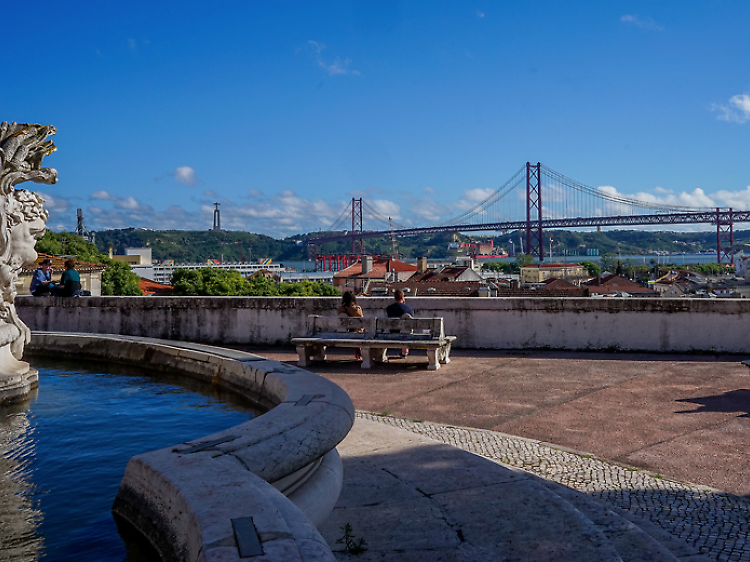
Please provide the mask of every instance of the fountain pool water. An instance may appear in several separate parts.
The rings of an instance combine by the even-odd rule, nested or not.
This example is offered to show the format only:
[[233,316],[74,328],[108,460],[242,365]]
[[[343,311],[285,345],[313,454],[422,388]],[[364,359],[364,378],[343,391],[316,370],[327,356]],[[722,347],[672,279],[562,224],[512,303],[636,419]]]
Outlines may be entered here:
[[241,423],[261,412],[238,395],[185,378],[162,375],[151,377],[132,367],[118,366],[114,369],[93,363],[52,362],[41,358],[34,361],[40,377],[40,392],[34,391],[24,403],[0,407],[0,545],[0,559],[24,562],[37,559],[91,561],[152,560],[154,555],[142,541],[121,538],[110,510],[130,456],[184,442]]

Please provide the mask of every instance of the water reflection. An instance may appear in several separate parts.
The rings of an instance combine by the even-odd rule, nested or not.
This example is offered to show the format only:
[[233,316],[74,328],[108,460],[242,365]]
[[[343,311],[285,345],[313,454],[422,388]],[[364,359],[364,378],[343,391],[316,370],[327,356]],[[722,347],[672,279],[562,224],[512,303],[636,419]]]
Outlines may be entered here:
[[[24,403],[4,407],[0,417],[0,560],[19,561],[27,561],[36,560],[43,543],[42,538],[37,534],[37,529],[42,519],[42,512],[32,505],[31,461],[34,455],[33,428],[30,424]],[[37,393],[33,390],[32,397]]]
[[256,414],[251,405],[239,397],[190,380],[164,377],[153,378],[136,369],[110,371],[98,366],[93,370],[74,365],[58,366],[38,360],[34,364],[40,372],[39,390],[24,403],[0,408],[0,441],[3,450],[0,471],[0,560],[23,562],[39,559],[89,561],[150,560],[151,553],[143,554],[138,545],[123,544],[110,510],[129,459],[133,455],[194,439],[243,422]]

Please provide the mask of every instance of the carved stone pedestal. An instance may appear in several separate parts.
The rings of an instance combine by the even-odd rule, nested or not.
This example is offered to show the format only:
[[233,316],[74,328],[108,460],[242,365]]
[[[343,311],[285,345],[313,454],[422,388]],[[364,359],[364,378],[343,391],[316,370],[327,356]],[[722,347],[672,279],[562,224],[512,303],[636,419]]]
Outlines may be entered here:
[[41,168],[42,159],[55,150],[55,144],[46,138],[56,132],[54,127],[35,124],[4,123],[0,123],[0,403],[21,400],[30,390],[38,385],[38,373],[22,360],[24,347],[30,340],[30,330],[17,316],[14,303],[16,292],[15,284],[22,266],[33,264],[37,258],[35,243],[45,232],[48,213],[43,208],[44,199],[35,193],[15,188],[18,184],[28,181],[53,185],[57,179],[57,173],[53,168]]
[[0,375],[0,405],[20,401],[25,399],[29,392],[38,386],[38,370],[31,368],[23,374],[9,375]]

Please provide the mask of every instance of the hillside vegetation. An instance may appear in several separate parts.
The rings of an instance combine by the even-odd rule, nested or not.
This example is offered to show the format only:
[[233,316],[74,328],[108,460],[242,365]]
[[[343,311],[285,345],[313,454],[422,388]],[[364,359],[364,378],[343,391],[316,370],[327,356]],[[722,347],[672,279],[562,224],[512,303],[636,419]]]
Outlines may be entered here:
[[[174,259],[176,263],[195,263],[218,258],[226,262],[255,261],[268,257],[280,263],[286,260],[302,260],[307,258],[307,247],[302,243],[303,235],[278,240],[264,235],[238,231],[157,231],[131,228],[96,232],[96,244],[99,253],[106,254],[111,247],[116,254],[124,254],[127,247],[151,247],[154,260]],[[587,249],[596,249],[600,253],[643,254],[655,251],[681,252],[692,253],[715,250],[716,232],[664,232],[636,230],[614,230],[599,232],[552,230],[545,232],[545,251],[549,251],[549,236],[551,232],[553,254],[560,254],[566,249],[570,255],[577,255],[585,258]],[[423,256],[434,258],[449,258],[448,244],[455,240],[452,233],[440,233],[422,237],[398,238],[396,242],[400,256],[407,259]],[[511,250],[511,241],[516,254],[525,242],[525,233],[516,231],[511,233],[489,237],[456,234],[455,239],[462,242],[493,239],[496,249]],[[391,237],[365,240],[365,252],[373,254],[393,254]],[[333,254],[351,253],[351,242],[326,243],[318,248],[319,253]],[[737,231],[734,236],[737,242],[750,242],[750,231]]]

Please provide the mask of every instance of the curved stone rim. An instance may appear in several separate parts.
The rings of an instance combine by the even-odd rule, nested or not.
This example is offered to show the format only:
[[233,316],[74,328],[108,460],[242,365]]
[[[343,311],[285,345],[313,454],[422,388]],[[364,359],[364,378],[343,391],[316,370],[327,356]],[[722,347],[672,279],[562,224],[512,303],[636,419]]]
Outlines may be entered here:
[[[114,335],[44,332],[34,332],[28,351],[42,355],[68,356],[127,364],[148,365],[149,370],[177,372],[242,394],[271,409],[262,415],[237,426],[184,443],[137,455],[130,460],[112,511],[135,525],[157,548],[165,560],[209,560],[216,556],[229,560],[239,556],[231,520],[251,517],[268,560],[326,560],[333,556],[315,527],[330,514],[341,490],[343,471],[335,447],[347,435],[354,421],[354,408],[347,394],[337,385],[305,370],[248,353],[199,344]],[[288,493],[294,504],[278,492]]]

